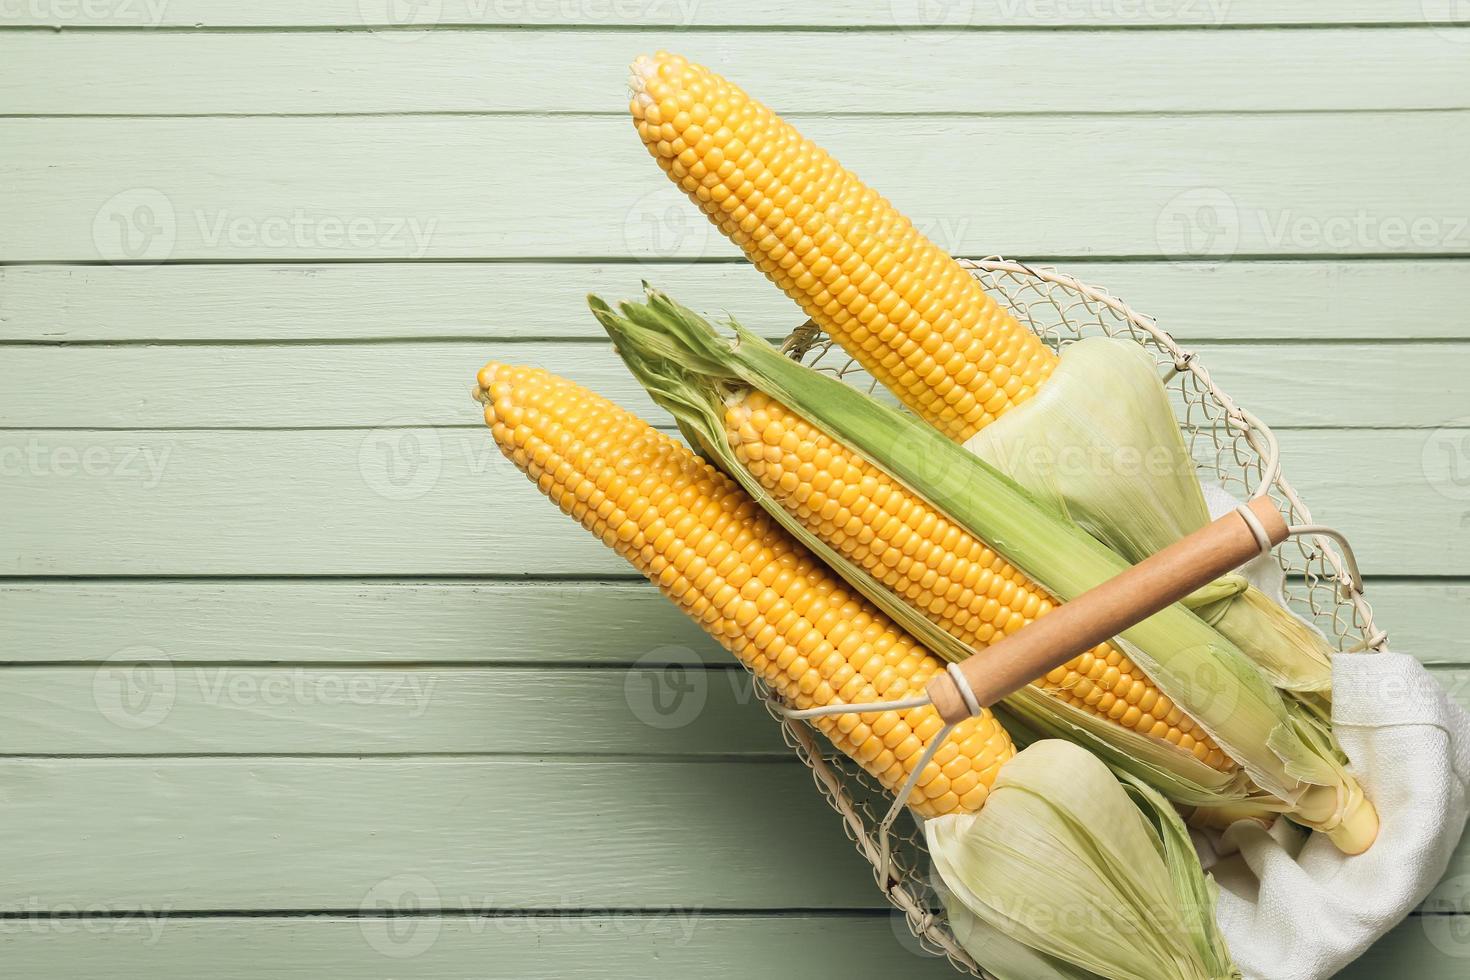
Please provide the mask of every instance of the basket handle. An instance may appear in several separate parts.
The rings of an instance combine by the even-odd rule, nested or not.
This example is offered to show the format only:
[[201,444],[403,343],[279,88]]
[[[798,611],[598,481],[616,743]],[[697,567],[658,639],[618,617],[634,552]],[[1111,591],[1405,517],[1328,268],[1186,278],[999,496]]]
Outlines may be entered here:
[[[1029,624],[927,682],[926,691],[946,724],[958,723],[1116,635],[1270,549],[1288,537],[1288,527],[1273,501],[1263,496],[1245,504]],[[954,677],[957,672],[968,685],[969,691]]]

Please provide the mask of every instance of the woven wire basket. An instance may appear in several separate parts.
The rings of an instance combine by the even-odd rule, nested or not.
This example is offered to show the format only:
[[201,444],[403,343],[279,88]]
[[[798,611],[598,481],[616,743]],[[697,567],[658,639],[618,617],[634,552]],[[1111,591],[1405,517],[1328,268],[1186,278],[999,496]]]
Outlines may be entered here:
[[[1311,514],[1281,472],[1275,437],[1267,427],[1218,388],[1195,355],[1181,347],[1153,321],[1107,293],[1053,269],[995,258],[960,261],[989,293],[1009,308],[1016,318],[1058,351],[1084,337],[1100,335],[1130,340],[1145,348],[1158,363],[1186,441],[1203,478],[1242,498],[1269,494],[1292,525],[1312,525]],[[805,723],[787,718],[772,693],[757,682],[758,695],[781,727],[785,740],[811,770],[818,789],[842,819],[847,834],[874,870],[875,880],[925,951],[947,958],[959,971],[978,977],[990,977],[960,945],[949,926],[931,881],[931,865],[921,832],[911,820],[899,819],[884,837],[880,824],[893,799],[856,763],[835,752]],[[1339,651],[1383,650],[1388,637],[1376,627],[1349,549],[1338,548],[1336,534],[1323,527],[1322,533],[1291,537],[1272,553],[1286,576],[1285,598],[1293,609],[1317,625]],[[872,392],[877,382],[809,322],[790,334],[784,348],[790,357]]]

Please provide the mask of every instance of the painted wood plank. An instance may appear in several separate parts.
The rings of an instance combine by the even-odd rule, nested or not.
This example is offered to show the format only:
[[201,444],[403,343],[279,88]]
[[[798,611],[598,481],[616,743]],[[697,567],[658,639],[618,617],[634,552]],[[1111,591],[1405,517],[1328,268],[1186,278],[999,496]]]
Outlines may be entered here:
[[[789,756],[778,729],[755,699],[746,671],[656,665],[666,640],[648,630],[643,653],[654,659],[633,668],[550,670],[543,667],[482,669],[225,666],[172,663],[151,650],[122,649],[98,667],[9,668],[0,689],[0,751],[7,755],[175,755],[552,754],[660,756]],[[541,626],[556,637],[555,622]]]
[[[19,346],[5,350],[11,373],[0,387],[0,425],[11,428],[160,428],[263,427],[417,425],[479,425],[481,415],[467,393],[480,366],[491,360],[545,367],[625,405],[655,424],[671,424],[607,343],[510,343],[460,342],[217,346]],[[1460,382],[1470,371],[1470,343],[1219,345],[1192,345],[1224,390],[1276,427],[1470,427]],[[107,398],[77,398],[78,378],[105,379]],[[1360,397],[1372,391],[1395,392],[1393,397]]]
[[[670,49],[722,72],[782,112],[970,113],[1457,109],[1470,106],[1462,49],[1436,28],[1412,30],[1054,32],[876,32],[845,35],[839,45],[825,35],[797,32],[442,31],[390,37],[417,43],[386,44],[373,32],[145,34],[14,32],[0,35],[0,101],[8,113],[42,115],[115,114],[119,115],[473,112],[572,112],[625,114],[627,63],[639,52]],[[535,84],[538,72],[551,63],[559,66],[555,86]]]
[[[390,974],[400,980],[600,980],[605,977],[681,980],[692,974],[717,980],[744,980],[758,976],[839,976],[856,980],[884,980],[896,976],[921,980],[943,980],[957,976],[946,963],[919,951],[895,914],[861,913],[733,916],[676,909],[623,913],[564,911],[552,916],[528,917],[501,913],[389,918],[393,910],[408,909],[420,883],[406,876],[383,890],[377,907],[360,916],[171,918],[157,910],[135,917],[76,922],[51,918],[10,931],[6,961],[17,980],[102,975],[117,980],[210,980],[228,975],[229,965],[250,964],[253,973],[277,980],[358,980]],[[1342,980],[1369,980],[1392,972],[1425,980],[1460,980],[1464,971],[1467,917],[1415,917],[1401,924],[1338,977]]]
[[0,907],[30,902],[40,911],[63,906],[189,910],[332,910],[361,908],[394,876],[408,873],[433,884],[419,908],[696,908],[700,909],[877,908],[883,903],[869,872],[803,767],[793,762],[572,761],[529,757],[524,759],[304,760],[254,759],[45,760],[0,762],[0,811],[7,825],[34,829],[0,839]]
[[1429,664],[1470,664],[1470,642],[1463,625],[1470,613],[1470,588],[1460,583],[1440,581],[1414,581],[1410,582],[1375,582],[1370,584],[1367,598],[1374,611],[1375,621],[1389,632],[1392,647],[1395,651],[1410,653]]
[[430,28],[440,26],[493,25],[646,26],[703,27],[791,25],[833,27],[908,27],[922,30],[970,27],[1053,26],[1119,27],[1201,25],[1212,26],[1355,24],[1458,25],[1465,19],[1453,0],[1350,0],[1283,4],[1266,0],[1154,0],[1148,3],[1057,0],[1041,4],[980,0],[938,8],[889,0],[853,0],[840,4],[795,7],[780,0],[648,0],[637,3],[542,4],[531,0],[438,0],[410,5],[387,0],[320,0],[307,6],[290,0],[257,0],[246,5],[229,0],[121,0],[110,3],[78,3],[74,0],[31,0],[0,9],[0,26],[20,26],[125,28],[160,27],[189,28],[256,27]]
[[[367,430],[266,431],[0,432],[0,501],[10,519],[0,525],[0,575],[50,576],[147,575],[572,575],[627,574],[627,566],[547,503],[500,454],[485,431],[383,428]],[[1320,518],[1350,534],[1365,572],[1371,575],[1463,576],[1470,572],[1470,541],[1461,531],[1470,519],[1465,489],[1462,432],[1447,430],[1318,431],[1280,432],[1286,473]]]
[[27,663],[95,662],[129,649],[138,658],[151,651],[175,661],[197,663],[239,663],[534,665],[730,664],[730,656],[646,582],[336,582],[332,581],[204,582],[0,582],[1,661]]
[[[638,908],[757,909],[882,908],[882,897],[803,767],[794,761],[703,762],[536,759],[11,759],[0,762],[0,811],[9,825],[33,828],[33,833],[0,838],[0,908],[26,907],[33,913],[72,909],[203,911],[326,911],[362,908],[399,874],[430,883],[418,897],[421,910]],[[1443,886],[1424,907],[1429,911],[1466,911],[1464,887],[1470,852],[1463,842]]]
[[[628,256],[671,261],[733,255],[733,249],[659,173],[624,120],[612,117],[556,116],[442,117],[53,119],[0,119],[0,172],[12,192],[0,201],[0,260],[229,260]],[[1470,113],[1366,113],[1339,114],[1032,117],[843,116],[798,118],[805,132],[882,190],[941,246],[952,252],[1075,256],[1450,255],[1470,252],[1470,198],[1451,161],[1470,156]],[[547,162],[552,147],[576,147],[564,166]],[[958,161],[985,179],[956,180]]]
[[[535,665],[729,664],[730,656],[644,582],[538,582],[216,581],[0,582],[0,661],[23,664],[95,663],[125,650],[196,664],[338,664]],[[1470,584],[1461,581],[1370,581],[1369,597],[1379,625],[1389,631],[1394,647],[1433,665],[1470,665],[1470,639],[1462,628],[1470,607]]]
[[[774,333],[803,319],[796,306],[746,263],[527,263],[506,264],[448,263],[384,263],[124,266],[86,265],[0,266],[0,341],[54,342],[235,340],[468,339],[580,339],[603,336],[585,311],[586,292],[617,296],[633,292],[644,278],[715,318],[731,313]],[[1110,290],[1165,326],[1180,340],[1393,340],[1470,339],[1462,286],[1470,271],[1464,260],[1292,261],[1066,263],[1064,271]]]
[[1337,975],[1337,980],[1370,980],[1398,974],[1431,980],[1456,980],[1464,975],[1466,960],[1470,955],[1470,916],[1442,915],[1415,915],[1396,927],[1355,962]]
[[[364,903],[364,914],[358,916],[171,918],[156,913],[81,924],[52,919],[6,931],[7,974],[17,980],[104,975],[112,980],[221,980],[247,965],[251,975],[278,980],[466,980],[597,980],[638,977],[642,980],[682,980],[693,975],[714,980],[749,980],[754,977],[843,977],[852,980],[953,980],[957,975],[947,963],[921,952],[895,913],[723,915],[694,908],[639,911],[559,909],[554,914],[531,917],[487,909],[484,914],[440,916],[391,916],[395,910],[410,910],[420,893],[430,893],[432,884],[410,871],[390,879]],[[1451,974],[1427,972],[1424,980],[1438,980]]]
[[[380,668],[174,664],[152,651],[121,651],[97,667],[10,667],[0,688],[0,749],[7,756],[55,756],[308,755],[312,756],[415,755],[711,757],[790,757],[777,728],[754,699],[750,678],[743,670],[640,664],[634,667],[552,671],[544,668]],[[1470,670],[1437,670],[1435,676],[1459,703],[1470,705]],[[661,638],[648,634],[648,652],[658,659]]]

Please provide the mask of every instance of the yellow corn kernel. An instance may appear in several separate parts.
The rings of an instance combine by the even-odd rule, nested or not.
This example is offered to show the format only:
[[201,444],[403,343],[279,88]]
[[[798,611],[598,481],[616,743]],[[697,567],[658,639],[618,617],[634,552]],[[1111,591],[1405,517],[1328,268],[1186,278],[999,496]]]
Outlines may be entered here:
[[[807,529],[959,640],[977,648],[1014,632],[1054,608],[1054,598],[995,553],[879,469],[764,393],[752,391],[727,405],[724,429],[737,459],[772,497]],[[1233,770],[1234,763],[1197,724],[1160,693],[1150,680],[1113,645],[1106,642],[1033,682],[1059,698],[1130,729],[1168,741],[1223,772]]]
[[677,55],[661,52],[633,63],[631,113],[644,144],[664,170],[761,271],[793,299],[815,323],[909,407],[955,440],[963,441],[1030,394],[1050,373],[1057,359],[1051,350],[980,287],[970,274],[885,200],[775,113],[720,76]]
[[[479,396],[497,445],[557,505],[632,564],[789,703],[800,708],[917,696],[943,664],[847,586],[776,524],[730,479],[679,443],[597,395],[542,370],[491,364],[479,372]],[[988,711],[961,724],[921,774],[911,805],[925,816],[979,810],[1001,765],[1015,753],[1010,737]],[[860,763],[892,793],[901,788],[942,723],[932,706],[908,711],[820,718],[814,724],[842,751]]]

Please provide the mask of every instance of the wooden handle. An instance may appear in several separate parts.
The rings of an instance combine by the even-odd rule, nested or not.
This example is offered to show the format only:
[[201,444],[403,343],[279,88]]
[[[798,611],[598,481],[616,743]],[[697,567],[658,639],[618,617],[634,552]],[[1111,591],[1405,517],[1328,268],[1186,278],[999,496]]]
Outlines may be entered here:
[[[1084,652],[1113,637],[1259,555],[1263,549],[1255,531],[1242,514],[1234,510],[1111,579],[1095,587],[964,661],[959,668],[970,685],[980,707],[987,707]],[[955,681],[946,672],[931,679],[926,689],[941,716],[949,723],[959,722],[971,714]],[[1258,498],[1248,505],[1273,546],[1287,538],[1287,524],[1269,498]]]

